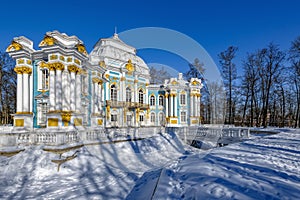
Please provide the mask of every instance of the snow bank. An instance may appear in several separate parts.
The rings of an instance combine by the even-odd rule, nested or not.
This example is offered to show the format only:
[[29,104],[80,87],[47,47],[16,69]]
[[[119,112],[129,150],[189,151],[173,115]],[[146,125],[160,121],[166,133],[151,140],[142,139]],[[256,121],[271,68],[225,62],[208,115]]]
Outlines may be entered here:
[[0,168],[1,172],[0,177],[0,199],[70,199],[74,198],[85,199],[124,199],[129,193],[146,171],[159,169],[171,161],[178,158],[185,153],[184,145],[173,135],[164,134],[147,139],[137,141],[123,142],[112,144],[88,145],[62,154],[62,158],[75,154],[78,156],[74,159],[66,162],[61,165],[59,172],[57,170],[57,165],[50,160],[59,159],[59,155],[54,153],[43,150],[44,146],[26,147],[24,151],[12,157],[8,157],[0,156]]

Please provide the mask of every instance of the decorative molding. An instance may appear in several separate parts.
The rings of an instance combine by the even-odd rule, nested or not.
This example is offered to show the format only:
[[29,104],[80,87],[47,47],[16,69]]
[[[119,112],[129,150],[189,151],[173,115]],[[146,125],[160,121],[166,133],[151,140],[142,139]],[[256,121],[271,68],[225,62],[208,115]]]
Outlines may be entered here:
[[81,62],[79,62],[81,61],[75,58],[74,61],[76,64],[80,65]]
[[14,114],[20,114],[18,115],[24,114],[28,114],[32,115],[34,113],[32,112],[17,112]]
[[59,119],[57,118],[48,118],[48,127],[57,127],[58,125],[58,123]]
[[77,66],[73,65],[68,65],[68,67],[67,67],[69,72],[73,72],[76,73],[80,70],[79,69]]
[[79,52],[85,55],[86,57],[88,55],[85,47],[83,44],[77,44],[77,48],[78,52]]
[[24,59],[18,59],[17,62],[17,64],[24,64],[25,63]]
[[18,51],[24,48],[23,47],[21,44],[20,44],[14,41],[13,40],[6,50],[6,52]]
[[126,69],[130,72],[133,72],[135,70],[134,65],[133,65],[131,60],[129,59],[126,65],[125,64]]
[[54,60],[58,59],[58,56],[54,54],[53,54],[51,55],[50,56],[50,60]]
[[40,42],[39,47],[48,46],[52,46],[56,43],[56,39],[50,36],[46,35],[45,35],[44,39]]
[[99,64],[100,67],[105,68],[106,68],[106,66],[105,61],[100,61]]
[[24,66],[16,66],[14,69],[14,71],[18,74],[31,74],[32,72],[32,68]]
[[18,127],[24,127],[24,119],[15,119],[14,122],[15,122],[15,126]]

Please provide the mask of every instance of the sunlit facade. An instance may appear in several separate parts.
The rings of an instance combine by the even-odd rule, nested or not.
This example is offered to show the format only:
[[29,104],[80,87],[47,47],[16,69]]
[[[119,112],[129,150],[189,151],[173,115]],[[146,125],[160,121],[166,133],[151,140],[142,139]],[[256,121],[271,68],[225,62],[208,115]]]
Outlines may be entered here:
[[51,128],[118,127],[177,126],[189,126],[200,125],[200,100],[202,84],[200,79],[193,78],[188,82],[179,73],[178,77],[169,79],[159,85],[150,85],[149,69],[145,62],[136,55],[136,49],[126,44],[115,34],[112,38],[101,39],[96,43],[93,50],[88,54],[82,41],[76,37],[54,31],[45,33],[44,39],[39,44],[39,50],[34,50],[32,41],[22,36],[14,38],[7,51],[16,61],[15,71],[17,75],[17,110],[14,116],[14,127],[19,128]]

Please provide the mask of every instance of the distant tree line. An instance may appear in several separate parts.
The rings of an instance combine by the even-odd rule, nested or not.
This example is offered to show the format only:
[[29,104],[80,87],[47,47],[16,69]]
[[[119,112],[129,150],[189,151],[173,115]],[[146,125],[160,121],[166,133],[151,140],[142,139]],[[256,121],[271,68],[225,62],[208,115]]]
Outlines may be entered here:
[[[223,84],[226,95],[224,102],[223,119],[226,124],[232,124],[242,126],[252,126],[265,127],[269,126],[284,127],[300,127],[300,36],[292,42],[290,48],[285,51],[281,50],[278,45],[271,43],[264,48],[248,54],[242,63],[243,73],[239,78],[237,75],[237,70],[234,61],[238,48],[233,46],[229,47],[218,55],[221,72],[223,79]],[[220,94],[222,90],[222,84],[214,83],[204,83],[208,89],[202,90],[201,115],[203,123],[218,123],[223,120],[215,121],[214,122],[212,96]],[[195,75],[195,65],[200,61],[196,60],[194,64],[189,65],[190,69],[186,74],[188,79]],[[198,77],[201,77],[204,69],[199,72]],[[223,98],[220,95],[215,98]],[[220,109],[218,112],[222,112]]]
[[7,124],[12,124],[13,115],[16,111],[16,74],[14,71],[14,67],[15,63],[12,58],[11,59],[7,53],[0,52],[0,125]]

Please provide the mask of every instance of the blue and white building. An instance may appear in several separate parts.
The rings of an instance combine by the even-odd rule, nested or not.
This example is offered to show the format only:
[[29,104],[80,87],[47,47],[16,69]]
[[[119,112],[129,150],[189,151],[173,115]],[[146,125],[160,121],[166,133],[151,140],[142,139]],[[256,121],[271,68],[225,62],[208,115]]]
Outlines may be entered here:
[[176,78],[172,78],[159,85],[151,85],[148,65],[136,54],[136,49],[126,44],[115,34],[112,38],[101,39],[96,43],[93,50],[88,54],[82,41],[75,36],[71,36],[55,31],[46,33],[43,39],[39,44],[39,50],[33,49],[33,42],[24,36],[14,38],[7,50],[10,56],[16,60],[15,72],[17,73],[17,110],[14,116],[14,127],[19,128],[54,128],[58,129],[92,127],[128,127],[167,126],[195,126],[200,124],[200,101],[202,84],[200,79],[192,78],[189,82],[184,80],[181,73]]

